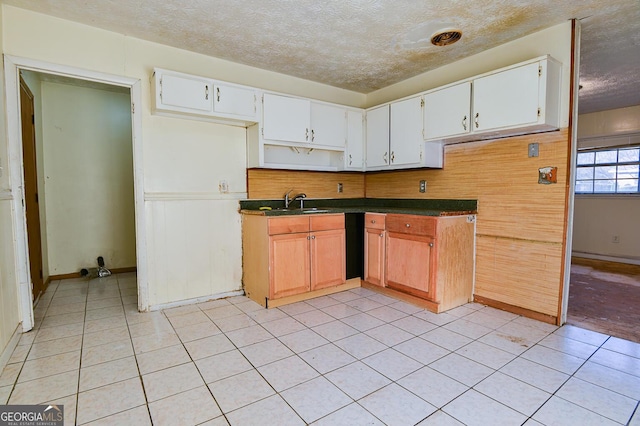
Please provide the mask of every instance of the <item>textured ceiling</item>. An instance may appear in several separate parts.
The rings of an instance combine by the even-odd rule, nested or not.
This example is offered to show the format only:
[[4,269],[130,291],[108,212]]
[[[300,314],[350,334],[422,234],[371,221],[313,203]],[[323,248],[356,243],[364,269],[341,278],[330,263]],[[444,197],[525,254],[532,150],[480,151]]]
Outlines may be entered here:
[[[144,39],[350,90],[367,93],[450,63],[478,52],[574,18],[581,19],[583,30],[580,73],[582,86],[579,103],[581,113],[591,112],[640,104],[640,2],[636,0],[575,0],[571,1],[541,0],[526,2],[518,0],[250,0],[0,0],[4,3]],[[463,30],[462,40],[446,47],[401,48],[407,33],[422,25],[433,22],[447,22]]]

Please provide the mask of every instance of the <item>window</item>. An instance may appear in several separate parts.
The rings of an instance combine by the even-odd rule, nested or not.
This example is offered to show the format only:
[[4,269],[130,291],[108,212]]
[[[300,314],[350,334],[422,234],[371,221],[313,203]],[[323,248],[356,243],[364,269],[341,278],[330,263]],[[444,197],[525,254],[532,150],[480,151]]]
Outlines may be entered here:
[[613,194],[617,193],[634,194],[640,193],[639,184],[640,156],[640,146],[632,147],[582,151],[578,153],[577,162],[576,184],[575,191],[579,194]]

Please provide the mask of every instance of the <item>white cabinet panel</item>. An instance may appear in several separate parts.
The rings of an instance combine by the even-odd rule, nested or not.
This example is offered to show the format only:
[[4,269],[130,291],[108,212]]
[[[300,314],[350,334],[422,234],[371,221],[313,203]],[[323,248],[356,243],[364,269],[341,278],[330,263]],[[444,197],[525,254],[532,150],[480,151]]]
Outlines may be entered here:
[[391,103],[390,108],[390,164],[395,165],[418,164],[420,161],[420,147],[423,142],[422,131],[422,117],[421,96],[416,97],[397,102]]
[[213,98],[212,93],[213,81],[208,79],[192,76],[163,73],[157,80],[158,87],[156,92],[158,97],[157,105],[184,112],[209,113],[213,111]]
[[311,142],[318,145],[339,147],[344,148],[346,136],[346,108],[337,106],[312,102],[311,105]]
[[345,168],[349,169],[362,170],[364,163],[364,128],[363,115],[362,111],[353,111],[349,110],[347,113],[347,140],[345,156]]
[[537,123],[538,119],[539,98],[538,94],[539,82],[539,63],[535,62],[520,67],[514,68],[474,80],[473,113],[473,130],[478,131],[533,124]]
[[367,168],[385,166],[389,164],[389,132],[390,128],[389,105],[384,106],[373,109],[367,111],[366,128],[366,164]]
[[424,94],[424,139],[429,140],[440,139],[469,133],[471,126],[471,82],[466,82]]
[[311,103],[309,100],[276,95],[272,94],[264,94],[263,113],[263,139],[304,143],[310,142],[310,107]]
[[213,110],[218,113],[230,114],[248,117],[256,117],[256,104],[257,100],[256,91],[252,89],[216,83],[214,86],[214,103]]

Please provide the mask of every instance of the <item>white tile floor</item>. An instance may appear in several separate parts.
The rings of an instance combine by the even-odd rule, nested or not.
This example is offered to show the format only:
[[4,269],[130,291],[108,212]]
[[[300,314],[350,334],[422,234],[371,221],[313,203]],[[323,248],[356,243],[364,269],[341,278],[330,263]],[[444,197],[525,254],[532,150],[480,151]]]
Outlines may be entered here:
[[624,424],[640,426],[640,345],[571,326],[558,328],[474,303],[437,315],[364,289],[356,289],[267,311],[243,296],[149,313],[137,313],[135,275],[125,274],[99,280],[68,280],[52,283],[35,308],[36,329],[23,335],[0,379],[0,404],[60,403],[65,407],[65,424],[118,425],[301,425],[305,424],[332,425],[606,425]]

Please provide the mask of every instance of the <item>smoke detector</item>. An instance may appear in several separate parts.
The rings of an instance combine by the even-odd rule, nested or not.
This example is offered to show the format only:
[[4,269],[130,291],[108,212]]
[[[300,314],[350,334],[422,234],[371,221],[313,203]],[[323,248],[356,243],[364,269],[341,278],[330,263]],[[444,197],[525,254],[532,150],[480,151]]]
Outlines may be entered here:
[[434,46],[444,46],[452,44],[459,40],[462,36],[462,32],[453,23],[447,22],[438,22],[433,21],[420,24],[408,31],[404,36],[398,37],[397,45],[404,49],[419,49]]

